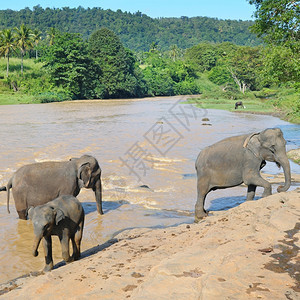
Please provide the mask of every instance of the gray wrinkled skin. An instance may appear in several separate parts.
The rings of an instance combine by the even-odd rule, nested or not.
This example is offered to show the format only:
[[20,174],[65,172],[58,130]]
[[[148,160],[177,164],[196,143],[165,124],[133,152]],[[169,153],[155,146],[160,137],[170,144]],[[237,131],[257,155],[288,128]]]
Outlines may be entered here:
[[6,187],[0,187],[0,190],[7,190],[7,209],[9,213],[10,188],[12,188],[16,209],[20,219],[27,219],[27,211],[29,207],[44,204],[54,199],[60,195],[73,195],[75,198],[79,193],[81,188],[90,188],[94,191],[96,200],[98,213],[103,215],[102,204],[102,196],[101,169],[97,161],[93,156],[84,155],[79,158],[73,158],[68,161],[58,162],[43,162],[26,165],[17,170],[9,181]]
[[291,174],[290,167],[285,148],[286,142],[280,129],[276,128],[272,129],[267,129],[259,133],[254,133],[250,135],[243,135],[227,138],[216,143],[202,150],[198,156],[195,166],[197,173],[197,201],[195,207],[195,221],[197,222],[207,215],[204,209],[206,195],[213,190],[233,187],[245,183],[248,187],[247,200],[253,200],[257,186],[264,187],[263,197],[267,196],[271,194],[271,184],[260,176],[260,170],[264,167],[267,161],[274,162],[279,166],[283,167],[285,178],[285,184],[277,189],[278,192],[283,192],[289,189],[291,182]]
[[[37,257],[39,245],[42,239],[45,257],[45,266],[44,271],[49,271],[53,269],[52,246],[52,241],[51,236],[54,235],[58,236],[61,244],[62,252],[62,258],[68,263],[80,258],[80,246],[83,232],[84,220],[84,211],[80,202],[74,196],[68,195],[63,195],[43,205],[40,205],[34,208],[29,208],[28,213],[29,218],[32,220],[35,237],[33,248],[33,255]],[[73,254],[70,257],[69,244],[70,238],[72,242]]]

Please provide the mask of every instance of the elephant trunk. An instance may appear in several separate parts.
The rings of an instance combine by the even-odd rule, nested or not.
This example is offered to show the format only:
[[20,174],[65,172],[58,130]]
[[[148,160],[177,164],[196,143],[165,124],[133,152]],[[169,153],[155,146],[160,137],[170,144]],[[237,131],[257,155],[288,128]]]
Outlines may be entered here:
[[290,165],[288,159],[286,155],[285,155],[281,157],[283,158],[279,160],[278,159],[278,163],[283,167],[285,179],[285,183],[284,186],[279,186],[277,189],[278,192],[286,192],[289,188],[291,184],[291,176]]
[[96,183],[94,189],[96,201],[97,206],[97,210],[99,214],[103,214],[102,205],[102,189],[101,176],[100,176],[98,181]]
[[41,237],[35,237],[33,248],[33,256],[36,256],[34,257],[38,256],[38,249],[41,239]]

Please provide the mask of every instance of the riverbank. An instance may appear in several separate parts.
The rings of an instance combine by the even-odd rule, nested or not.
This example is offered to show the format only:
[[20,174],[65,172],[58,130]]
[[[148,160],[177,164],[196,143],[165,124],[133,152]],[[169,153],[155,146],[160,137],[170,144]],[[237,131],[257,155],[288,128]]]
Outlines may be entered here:
[[[295,101],[290,101],[290,99],[283,100],[279,101],[275,99],[267,99],[253,98],[253,94],[252,97],[236,100],[226,99],[222,98],[216,99],[203,97],[201,96],[195,99],[189,99],[187,103],[195,103],[199,107],[206,109],[216,109],[225,110],[237,113],[248,113],[255,114],[270,115],[296,124],[300,124],[300,114],[298,110],[299,103]],[[238,106],[235,110],[235,102],[242,102],[242,106]]]
[[287,154],[289,159],[290,159],[294,162],[300,165],[300,149],[292,149],[294,150],[290,150]]
[[[203,99],[197,95],[183,95],[182,97],[189,99],[187,103],[196,103],[198,107],[206,109],[218,109],[225,110],[238,113],[248,113],[255,114],[270,115],[296,124],[300,124],[300,114],[293,114],[288,110],[281,109],[277,107],[274,107],[272,103],[268,103],[257,99],[256,100],[250,99],[243,100],[244,107],[240,107],[237,109],[234,108],[236,100],[220,99]],[[0,96],[0,105],[6,105],[29,104],[35,104],[39,103],[35,96],[25,95],[18,95],[11,98],[11,94],[2,93]],[[140,100],[155,100],[159,98],[167,98],[170,96],[166,96],[162,97],[149,97],[143,98],[121,99],[122,100],[127,100],[131,101]],[[97,99],[93,100],[71,100],[77,102],[100,101],[120,101],[115,99]],[[174,97],[181,97],[179,96],[171,96]]]
[[239,206],[226,211],[214,212],[198,224],[183,224],[179,226],[161,229],[135,229],[122,232],[106,243],[91,249],[89,254],[80,260],[37,277],[33,276],[22,278],[0,286],[3,299],[45,299],[49,298],[64,299],[157,299],[250,299],[254,298],[267,299],[296,299],[300,297],[299,257],[299,226],[300,204],[299,199],[300,189],[289,192],[277,194],[254,201],[245,202]]
[[[258,95],[254,94],[260,92],[249,92],[246,96],[241,94],[241,98],[237,100],[228,99],[224,98],[224,92],[221,94],[219,87],[215,92],[205,93],[202,95],[183,95],[182,97],[189,99],[188,103],[195,103],[200,107],[206,109],[218,109],[243,113],[247,113],[271,115],[293,123],[300,124],[300,120],[298,92],[294,90],[279,90],[271,97],[266,93],[264,98],[261,93]],[[115,99],[74,100],[70,100],[63,96],[63,91],[56,92],[38,93],[39,88],[37,85],[35,93],[28,93],[21,91],[27,88],[14,92],[10,86],[12,83],[8,84],[0,80],[0,105],[32,104],[53,102],[72,101],[110,101]],[[172,97],[180,97],[180,95],[175,96],[150,97],[142,98],[133,98],[125,99],[130,101],[137,100],[152,99]],[[235,109],[235,103],[238,101],[242,101],[244,105]],[[41,67],[41,65],[29,68],[34,72]],[[41,82],[46,81],[45,77]]]

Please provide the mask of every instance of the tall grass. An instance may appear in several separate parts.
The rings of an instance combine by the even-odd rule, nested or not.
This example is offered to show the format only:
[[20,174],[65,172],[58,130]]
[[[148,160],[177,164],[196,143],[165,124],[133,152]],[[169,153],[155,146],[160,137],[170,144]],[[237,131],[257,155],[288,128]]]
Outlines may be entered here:
[[[31,59],[24,59],[23,67],[24,69],[24,73],[28,74],[39,73],[43,65],[41,62],[36,62],[35,60]],[[9,59],[9,76],[17,76],[21,75],[21,59],[19,58],[14,58],[14,57]],[[0,60],[0,78],[2,79],[6,78],[7,60],[6,58],[2,57]]]
[[[240,93],[237,89],[233,88],[225,89],[209,81],[205,74],[201,74],[198,81],[202,95],[197,99],[192,99],[188,102],[196,102],[198,106],[208,109],[219,109],[231,111],[237,111],[272,114],[279,116],[286,120],[296,123],[300,123],[300,94],[299,89],[295,88],[296,87],[266,89],[256,92],[249,91],[244,94]],[[235,110],[235,101],[242,101],[245,107],[246,108],[239,108]]]
[[49,75],[41,62],[37,62],[33,59],[24,59],[23,70],[24,68],[24,76],[21,75],[21,60],[18,58],[11,58],[9,66],[9,77],[6,76],[7,60],[5,59],[0,59],[0,104],[38,103],[42,103],[67,100],[69,97],[63,89],[54,86]]
[[0,58],[0,104],[7,104],[30,103],[34,103],[34,98],[33,93],[29,93],[25,86],[29,85],[33,87],[34,85],[31,78],[36,77],[43,78],[42,71],[42,63],[36,63],[31,59],[24,59],[24,65],[23,63],[24,72],[24,76],[21,75],[21,59],[17,58],[10,58],[9,63],[9,72],[7,77],[7,58]]

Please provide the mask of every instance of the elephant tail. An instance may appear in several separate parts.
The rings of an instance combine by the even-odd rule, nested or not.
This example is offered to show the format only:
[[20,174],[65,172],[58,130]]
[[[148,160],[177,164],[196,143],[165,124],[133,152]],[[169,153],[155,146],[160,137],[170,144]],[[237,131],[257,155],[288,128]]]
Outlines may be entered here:
[[4,188],[7,190],[7,210],[10,215],[9,205],[10,195],[10,190],[12,187],[12,177],[7,184],[8,185]]

